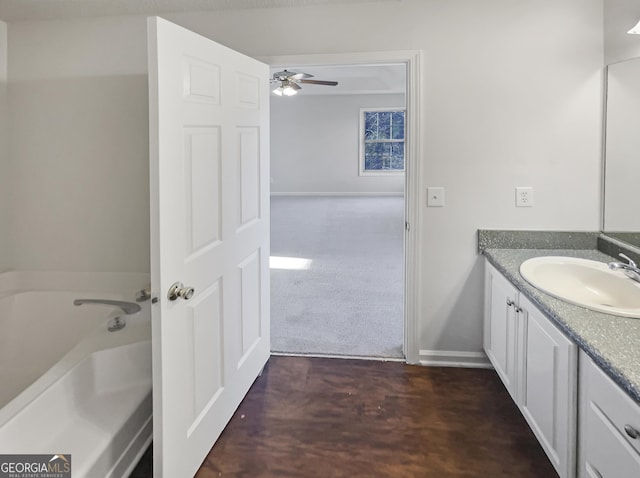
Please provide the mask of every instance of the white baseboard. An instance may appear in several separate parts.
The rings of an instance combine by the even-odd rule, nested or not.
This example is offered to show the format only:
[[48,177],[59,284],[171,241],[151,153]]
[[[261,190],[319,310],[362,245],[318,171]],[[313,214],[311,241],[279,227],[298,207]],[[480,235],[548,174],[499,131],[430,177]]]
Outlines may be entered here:
[[397,196],[401,197],[404,196],[404,192],[271,192],[270,195],[273,196],[309,196],[313,197],[334,196]]
[[426,366],[454,367],[471,368],[493,368],[484,352],[447,351],[425,350],[419,350],[419,364]]
[[[455,367],[462,368],[493,368],[486,355],[482,352],[444,351],[420,350],[420,357],[419,364],[423,366]],[[389,358],[341,355],[323,354],[308,354],[296,353],[274,352],[272,350],[271,355],[276,356],[292,356],[301,357],[324,358],[352,359],[402,362],[406,360],[399,358]]]
[[310,353],[278,352],[271,351],[271,356],[286,356],[297,357],[320,358],[326,358],[352,360],[383,361],[381,362],[399,362],[406,363],[406,359],[402,358],[383,357],[371,356],[365,356],[343,355],[332,354]]

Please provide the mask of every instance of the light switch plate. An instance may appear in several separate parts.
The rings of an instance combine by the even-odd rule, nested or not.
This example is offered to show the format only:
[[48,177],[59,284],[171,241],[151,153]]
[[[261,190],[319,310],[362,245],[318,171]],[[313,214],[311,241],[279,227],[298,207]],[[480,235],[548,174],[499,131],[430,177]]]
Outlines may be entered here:
[[444,191],[444,187],[427,187],[427,207],[444,207],[445,202]]

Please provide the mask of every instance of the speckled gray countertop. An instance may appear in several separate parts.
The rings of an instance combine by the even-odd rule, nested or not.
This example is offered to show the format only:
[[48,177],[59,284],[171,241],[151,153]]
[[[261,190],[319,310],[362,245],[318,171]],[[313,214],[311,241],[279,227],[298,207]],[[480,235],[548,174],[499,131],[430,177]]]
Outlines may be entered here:
[[557,299],[533,287],[523,279],[519,272],[520,264],[527,259],[540,256],[561,256],[576,257],[606,262],[610,262],[612,257],[593,249],[488,249],[482,251],[492,265],[508,278],[513,284],[520,291],[536,305],[570,338],[594,360],[601,368],[637,402],[640,403],[640,319],[625,318],[589,310]]

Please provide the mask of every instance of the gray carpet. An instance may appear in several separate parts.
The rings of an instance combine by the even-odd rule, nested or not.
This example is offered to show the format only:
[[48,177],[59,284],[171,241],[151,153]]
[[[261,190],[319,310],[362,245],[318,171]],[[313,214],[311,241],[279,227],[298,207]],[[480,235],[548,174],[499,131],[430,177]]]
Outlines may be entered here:
[[402,358],[403,326],[403,258],[404,202],[402,197],[271,197],[271,256],[311,259],[308,269],[271,269],[271,335],[272,351],[287,353],[342,355],[393,358]]

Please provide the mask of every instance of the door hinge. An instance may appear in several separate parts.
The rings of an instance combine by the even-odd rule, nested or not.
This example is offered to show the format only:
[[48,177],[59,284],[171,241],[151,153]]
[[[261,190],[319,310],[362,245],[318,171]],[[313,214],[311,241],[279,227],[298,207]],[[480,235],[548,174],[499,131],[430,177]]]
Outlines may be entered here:
[[405,228],[407,232],[409,232],[411,228],[410,223],[407,221],[405,221]]

